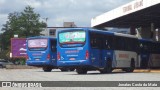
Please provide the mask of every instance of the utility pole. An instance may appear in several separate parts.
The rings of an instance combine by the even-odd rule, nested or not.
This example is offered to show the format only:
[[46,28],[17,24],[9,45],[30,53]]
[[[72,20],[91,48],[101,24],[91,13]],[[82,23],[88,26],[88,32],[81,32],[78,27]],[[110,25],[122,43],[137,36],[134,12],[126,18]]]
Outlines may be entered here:
[[0,53],[2,50],[2,34],[0,32]]
[[49,36],[49,30],[47,30],[47,26],[49,26],[47,24],[48,18],[42,18],[45,19],[46,25],[45,32],[46,30],[46,35]]

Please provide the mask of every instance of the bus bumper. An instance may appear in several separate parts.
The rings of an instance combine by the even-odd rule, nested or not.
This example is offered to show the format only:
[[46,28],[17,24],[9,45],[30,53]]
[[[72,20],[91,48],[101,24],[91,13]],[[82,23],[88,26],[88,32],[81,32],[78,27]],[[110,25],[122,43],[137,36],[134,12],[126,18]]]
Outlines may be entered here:
[[73,67],[76,66],[74,67],[81,66],[86,66],[90,65],[89,61],[87,60],[78,60],[74,61],[57,61],[57,66],[60,67]]
[[41,66],[52,65],[50,61],[37,61],[39,62],[35,61],[27,61],[26,64],[30,66]]

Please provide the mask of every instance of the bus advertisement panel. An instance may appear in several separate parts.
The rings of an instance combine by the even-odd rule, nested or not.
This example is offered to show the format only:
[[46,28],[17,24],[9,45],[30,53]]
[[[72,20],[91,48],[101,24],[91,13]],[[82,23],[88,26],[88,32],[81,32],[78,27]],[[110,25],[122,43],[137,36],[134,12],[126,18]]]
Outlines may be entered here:
[[26,38],[12,38],[11,41],[11,49],[12,57],[15,58],[26,57],[27,53],[26,55]]

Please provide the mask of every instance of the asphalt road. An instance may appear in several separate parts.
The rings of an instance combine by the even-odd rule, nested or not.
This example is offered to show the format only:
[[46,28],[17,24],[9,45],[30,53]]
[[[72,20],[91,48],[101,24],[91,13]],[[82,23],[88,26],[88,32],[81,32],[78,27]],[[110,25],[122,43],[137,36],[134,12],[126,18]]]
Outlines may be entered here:
[[[82,75],[78,75],[75,71],[71,72],[61,72],[60,70],[56,69],[51,71],[53,72],[43,72],[42,69],[0,69],[0,81],[159,81],[160,83],[160,73],[146,73],[148,72],[142,73],[140,72],[128,73],[120,71],[114,71],[113,73],[107,74],[100,74],[99,71],[89,71],[88,74]],[[109,90],[116,90],[114,89],[122,90],[126,90],[130,89],[133,90],[137,89],[144,90],[160,90],[160,87],[64,87],[56,87],[48,88],[50,87],[44,88],[44,87],[42,88],[38,88],[40,90],[54,90],[52,89],[60,90],[58,89],[65,90],[100,90],[104,90],[108,89]],[[18,90],[16,89],[21,90],[22,88],[0,88],[0,90],[14,90],[12,89]],[[37,90],[37,88],[23,88],[25,90],[29,90],[27,89],[33,90]],[[95,82],[94,84],[96,85]]]

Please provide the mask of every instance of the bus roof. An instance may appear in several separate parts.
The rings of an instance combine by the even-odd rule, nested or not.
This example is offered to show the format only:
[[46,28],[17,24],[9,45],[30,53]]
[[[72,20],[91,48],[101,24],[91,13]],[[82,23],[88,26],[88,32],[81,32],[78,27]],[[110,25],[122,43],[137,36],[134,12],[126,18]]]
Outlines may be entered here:
[[137,39],[141,42],[145,42],[150,43],[159,43],[160,45],[160,42],[158,41],[154,41],[150,39]]
[[103,33],[104,35],[104,33],[112,35],[114,35],[114,32],[107,31],[95,29],[87,29],[90,31],[99,33]]
[[46,38],[57,39],[55,37],[45,36],[35,36],[33,37],[29,37],[26,39],[31,39],[42,38]]
[[57,32],[61,32],[71,30],[84,30],[88,31],[86,30],[90,31],[100,33],[112,35],[125,37],[136,38],[138,39],[139,38],[133,35],[125,34],[119,33],[108,31],[106,31],[98,29],[88,28],[71,28],[67,29],[64,29]]
[[133,38],[137,38],[138,40],[138,37],[133,35],[127,34],[118,33],[115,32],[113,33],[117,36],[128,37]]
[[153,40],[149,39],[139,39],[139,41],[144,41],[151,42],[155,42]]

